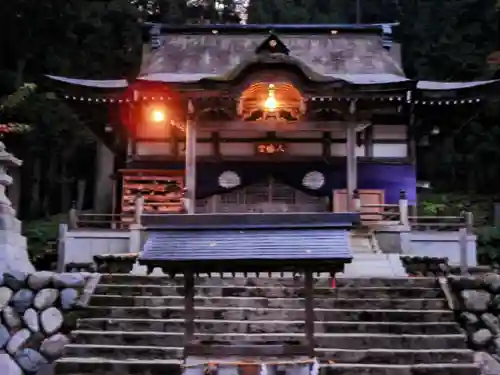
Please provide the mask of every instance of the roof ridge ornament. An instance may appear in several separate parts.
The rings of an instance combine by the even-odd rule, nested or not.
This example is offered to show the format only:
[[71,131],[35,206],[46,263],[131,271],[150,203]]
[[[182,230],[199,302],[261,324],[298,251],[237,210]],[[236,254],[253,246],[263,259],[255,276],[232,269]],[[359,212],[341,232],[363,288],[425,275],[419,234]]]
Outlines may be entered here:
[[382,39],[382,43],[383,47],[387,50],[390,50],[392,46],[393,42],[392,29],[393,25],[391,24],[382,24],[382,34],[383,32]]
[[149,31],[151,43],[151,48],[153,51],[159,49],[161,46],[161,37],[160,39],[161,31],[161,24],[155,24],[157,23],[153,24],[152,25]]
[[278,36],[271,31],[269,36],[254,50],[257,55],[265,53],[271,54],[274,53],[280,53],[285,55],[289,55],[290,51],[288,47],[284,44]]

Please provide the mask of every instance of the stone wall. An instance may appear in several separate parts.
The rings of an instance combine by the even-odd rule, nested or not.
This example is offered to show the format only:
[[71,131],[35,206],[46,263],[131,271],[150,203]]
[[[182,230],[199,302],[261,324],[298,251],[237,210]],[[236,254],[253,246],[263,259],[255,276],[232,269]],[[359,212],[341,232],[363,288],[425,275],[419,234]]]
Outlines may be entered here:
[[69,342],[69,332],[75,328],[77,311],[86,305],[91,294],[97,282],[97,276],[89,273],[69,273],[57,274],[45,271],[41,271],[28,275],[21,273],[10,273],[0,274],[0,374],[11,375],[43,375],[51,373],[51,364],[62,355],[64,346]]
[[486,371],[483,367],[483,374],[494,375],[500,374],[500,334],[500,275],[493,273],[488,273],[480,276],[452,276],[448,278],[448,284],[450,288],[452,299],[452,304],[462,328],[467,332],[469,342],[469,346],[480,354],[480,360],[481,364],[491,369]]

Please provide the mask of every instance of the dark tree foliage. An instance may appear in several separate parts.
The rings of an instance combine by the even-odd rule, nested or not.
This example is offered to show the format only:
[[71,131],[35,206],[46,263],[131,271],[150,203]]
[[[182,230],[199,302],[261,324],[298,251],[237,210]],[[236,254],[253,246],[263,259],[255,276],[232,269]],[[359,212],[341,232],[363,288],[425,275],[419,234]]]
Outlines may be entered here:
[[[94,79],[130,77],[137,73],[141,55],[141,22],[150,21],[173,24],[196,23],[232,23],[240,21],[240,14],[246,2],[242,0],[58,0],[45,1],[20,0],[0,2],[0,21],[2,25],[0,63],[0,100],[28,82],[42,83],[41,77],[46,73]],[[462,80],[489,78],[496,73],[486,66],[487,56],[496,49],[498,40],[498,16],[494,0],[360,0],[362,22],[370,23],[399,21],[401,25],[396,31],[396,36],[403,46],[404,65],[408,76],[421,79]],[[0,123],[9,121],[24,122],[32,125],[33,131],[24,135],[6,136],[3,141],[25,162],[23,169],[23,217],[32,218],[66,210],[78,180],[85,179],[91,186],[94,169],[93,157],[95,142],[82,121],[66,102],[50,99],[41,90],[14,108],[0,113]],[[423,134],[435,124],[442,129],[441,134],[430,138],[430,146],[420,149],[419,173],[432,181],[433,185],[446,190],[486,191],[496,189],[499,183],[500,149],[497,145],[500,140],[499,114],[495,104],[473,113],[451,108],[449,113],[424,113],[416,125],[415,134]],[[356,0],[250,0],[247,23],[352,23],[356,20]],[[69,186],[71,191],[70,198],[60,192]]]

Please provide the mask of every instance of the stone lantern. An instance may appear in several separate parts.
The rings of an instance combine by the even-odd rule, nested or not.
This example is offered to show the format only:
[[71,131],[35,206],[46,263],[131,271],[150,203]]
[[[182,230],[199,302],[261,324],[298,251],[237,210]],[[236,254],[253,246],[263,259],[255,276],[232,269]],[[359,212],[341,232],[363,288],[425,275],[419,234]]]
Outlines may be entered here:
[[11,202],[6,195],[6,189],[12,184],[13,180],[7,173],[8,168],[19,167],[22,165],[22,161],[11,154],[7,151],[3,142],[0,142],[0,273],[11,272],[19,272],[30,273],[35,271],[34,267],[28,257],[26,237],[21,235],[21,222],[16,218],[14,209]]

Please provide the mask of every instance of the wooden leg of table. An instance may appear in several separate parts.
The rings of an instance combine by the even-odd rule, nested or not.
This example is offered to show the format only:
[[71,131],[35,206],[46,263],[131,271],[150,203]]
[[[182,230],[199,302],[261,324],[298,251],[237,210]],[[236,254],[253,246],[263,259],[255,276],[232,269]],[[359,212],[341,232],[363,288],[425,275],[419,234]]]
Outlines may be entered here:
[[185,334],[184,340],[185,342],[184,346],[188,345],[192,342],[194,334],[194,320],[195,316],[194,301],[194,296],[195,292],[194,285],[194,274],[191,272],[186,272],[184,275],[184,300],[185,318],[184,316]]
[[314,324],[315,320],[314,305],[314,287],[313,272],[310,270],[306,270],[305,273],[305,331],[306,337],[309,347],[310,355],[313,357],[315,354],[315,345]]

